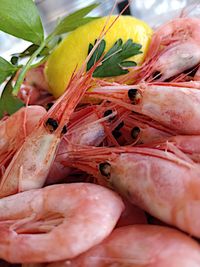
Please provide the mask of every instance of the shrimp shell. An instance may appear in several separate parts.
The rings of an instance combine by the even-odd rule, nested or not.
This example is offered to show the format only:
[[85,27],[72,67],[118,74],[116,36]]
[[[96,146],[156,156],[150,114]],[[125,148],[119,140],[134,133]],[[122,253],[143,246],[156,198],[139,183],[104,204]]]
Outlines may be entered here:
[[46,187],[42,189],[32,190],[4,198],[0,200],[0,258],[13,263],[20,263],[49,262],[73,258],[83,252],[102,241],[106,237],[110,234],[122,212],[124,207],[123,203],[119,196],[112,191],[98,185],[83,183],[78,184],[56,185]]
[[182,230],[187,232],[193,236],[200,237],[200,228],[199,230],[200,220],[199,214],[200,208],[200,194],[199,190],[200,182],[199,178],[200,174],[200,165],[195,163],[177,148],[173,151],[174,153],[153,148],[143,147],[124,147],[115,148],[99,148],[77,149],[68,155],[68,161],[63,162],[63,164],[81,169],[91,174],[100,179],[100,177],[108,182],[112,188],[123,196],[127,198],[130,202],[146,211],[155,217],[168,224],[174,225]]
[[135,225],[131,226],[121,227],[114,230],[109,237],[100,244],[96,246],[74,259],[56,263],[48,264],[47,267],[95,267],[119,266],[134,267],[179,267],[177,266],[186,267],[198,267],[200,264],[200,248],[197,242],[196,242],[189,237],[178,231],[167,227],[144,225]]

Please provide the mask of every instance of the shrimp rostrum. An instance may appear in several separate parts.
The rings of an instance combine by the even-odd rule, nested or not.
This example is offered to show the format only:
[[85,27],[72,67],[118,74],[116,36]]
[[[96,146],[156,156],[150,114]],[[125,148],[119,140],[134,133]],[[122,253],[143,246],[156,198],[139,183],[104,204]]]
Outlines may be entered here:
[[[122,195],[126,197],[131,202],[162,221],[175,226],[197,237],[200,237],[200,219],[199,215],[200,209],[200,194],[199,190],[200,182],[199,178],[200,174],[200,167],[184,154],[176,148],[174,153],[157,149],[145,147],[93,148],[84,149],[77,149],[68,156],[68,160],[64,164],[73,166],[81,169],[93,175],[99,179],[106,179],[109,185]],[[71,162],[68,161],[70,156]]]

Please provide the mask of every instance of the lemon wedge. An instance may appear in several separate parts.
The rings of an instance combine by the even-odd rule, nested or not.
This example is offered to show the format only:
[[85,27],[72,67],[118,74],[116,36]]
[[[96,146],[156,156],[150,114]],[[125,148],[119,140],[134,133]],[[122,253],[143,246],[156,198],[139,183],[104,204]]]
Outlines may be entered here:
[[[100,18],[80,27],[68,35],[58,46],[53,52],[50,56],[47,62],[45,69],[45,76],[49,86],[49,90],[55,97],[59,97],[64,92],[72,74],[76,67],[80,67],[86,58],[87,57],[88,49],[90,43],[94,44],[94,42],[99,36],[105,24],[107,29],[116,18],[116,16],[111,16],[108,21],[107,17]],[[120,16],[107,33],[104,38],[106,42],[106,47],[105,52],[107,52],[114,44],[117,40],[121,38],[125,42],[129,39],[133,39],[133,42],[141,44],[143,53],[130,58],[130,60],[134,60],[137,64],[141,64],[144,59],[151,39],[152,33],[152,29],[144,22],[140,20],[130,16]]]

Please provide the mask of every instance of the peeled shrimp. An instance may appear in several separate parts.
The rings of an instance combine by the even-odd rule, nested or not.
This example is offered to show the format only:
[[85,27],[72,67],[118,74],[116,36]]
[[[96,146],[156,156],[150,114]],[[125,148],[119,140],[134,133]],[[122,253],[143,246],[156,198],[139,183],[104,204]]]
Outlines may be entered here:
[[177,266],[186,267],[198,267],[200,264],[200,248],[197,242],[196,242],[179,231],[165,227],[145,225],[137,225],[133,226],[122,227],[114,230],[110,236],[100,244],[96,246],[74,259],[45,265],[49,267],[64,267],[68,266],[73,267],[103,267],[112,266],[141,267],[179,267]]
[[177,148],[174,153],[161,150],[144,147],[131,147],[109,148],[93,148],[84,149],[77,149],[69,156],[72,162],[66,161],[64,164],[79,168],[97,177],[106,179],[112,188],[128,199],[131,202],[162,221],[175,226],[186,232],[200,238],[200,219],[199,215],[200,209],[200,195],[199,190],[200,182],[199,178],[200,174],[200,165],[196,164],[184,154],[181,154]]
[[110,190],[97,185],[84,183],[75,184],[59,185],[55,185],[35,190],[24,192],[4,198],[0,200],[0,258],[15,263],[49,262],[73,258],[97,244],[110,234],[123,210],[124,206],[119,196]]
[[37,128],[28,136],[22,146],[14,156],[3,176],[0,185],[0,197],[7,196],[21,191],[25,191],[30,189],[41,188],[44,184],[46,179],[57,148],[60,141],[61,137],[67,130],[66,124],[68,124],[70,115],[72,114],[75,108],[84,94],[91,82],[93,68],[85,74],[80,71],[72,78],[65,93],[61,96],[43,118]]
[[24,141],[26,137],[27,136],[31,133],[39,122],[40,119],[46,114],[46,110],[43,107],[39,106],[28,106],[22,108],[18,111],[4,120],[0,121],[0,167],[5,166],[5,163],[9,162],[16,151],[20,148]]

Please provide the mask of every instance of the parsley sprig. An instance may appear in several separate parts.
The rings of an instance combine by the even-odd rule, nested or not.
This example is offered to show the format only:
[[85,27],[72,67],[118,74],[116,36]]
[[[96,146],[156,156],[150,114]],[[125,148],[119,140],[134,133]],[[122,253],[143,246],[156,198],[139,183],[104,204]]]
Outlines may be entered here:
[[[11,59],[11,63],[0,57],[0,84],[7,80],[10,76],[11,77],[4,87],[0,100],[0,118],[5,114],[12,114],[24,104],[16,97],[23,82],[27,71],[34,66],[34,61],[39,58],[40,58],[39,64],[44,62],[57,43],[60,35],[74,30],[80,26],[85,24],[97,18],[98,17],[86,17],[86,15],[99,5],[97,4],[92,4],[65,17],[61,20],[50,35],[48,35],[45,39],[43,26],[37,8],[32,0],[0,0],[0,31],[2,31],[9,34],[32,43],[23,53],[14,54]],[[19,65],[19,60],[24,57],[28,58],[26,65]],[[19,72],[16,82],[14,81],[14,77],[17,71]]]
[[[87,65],[87,70],[89,70],[102,56],[101,65],[97,67],[93,74],[93,77],[109,77],[123,75],[128,73],[129,72],[127,68],[132,67],[137,65],[135,61],[127,61],[125,60],[131,57],[142,53],[141,48],[143,47],[139,44],[135,43],[133,43],[132,39],[128,39],[123,45],[123,43],[122,39],[118,39],[108,52],[104,54],[104,53],[106,46],[106,42],[103,38],[99,44],[98,46],[93,53]],[[93,46],[91,43],[89,46],[88,52],[90,52],[94,46],[96,42],[96,40]]]

